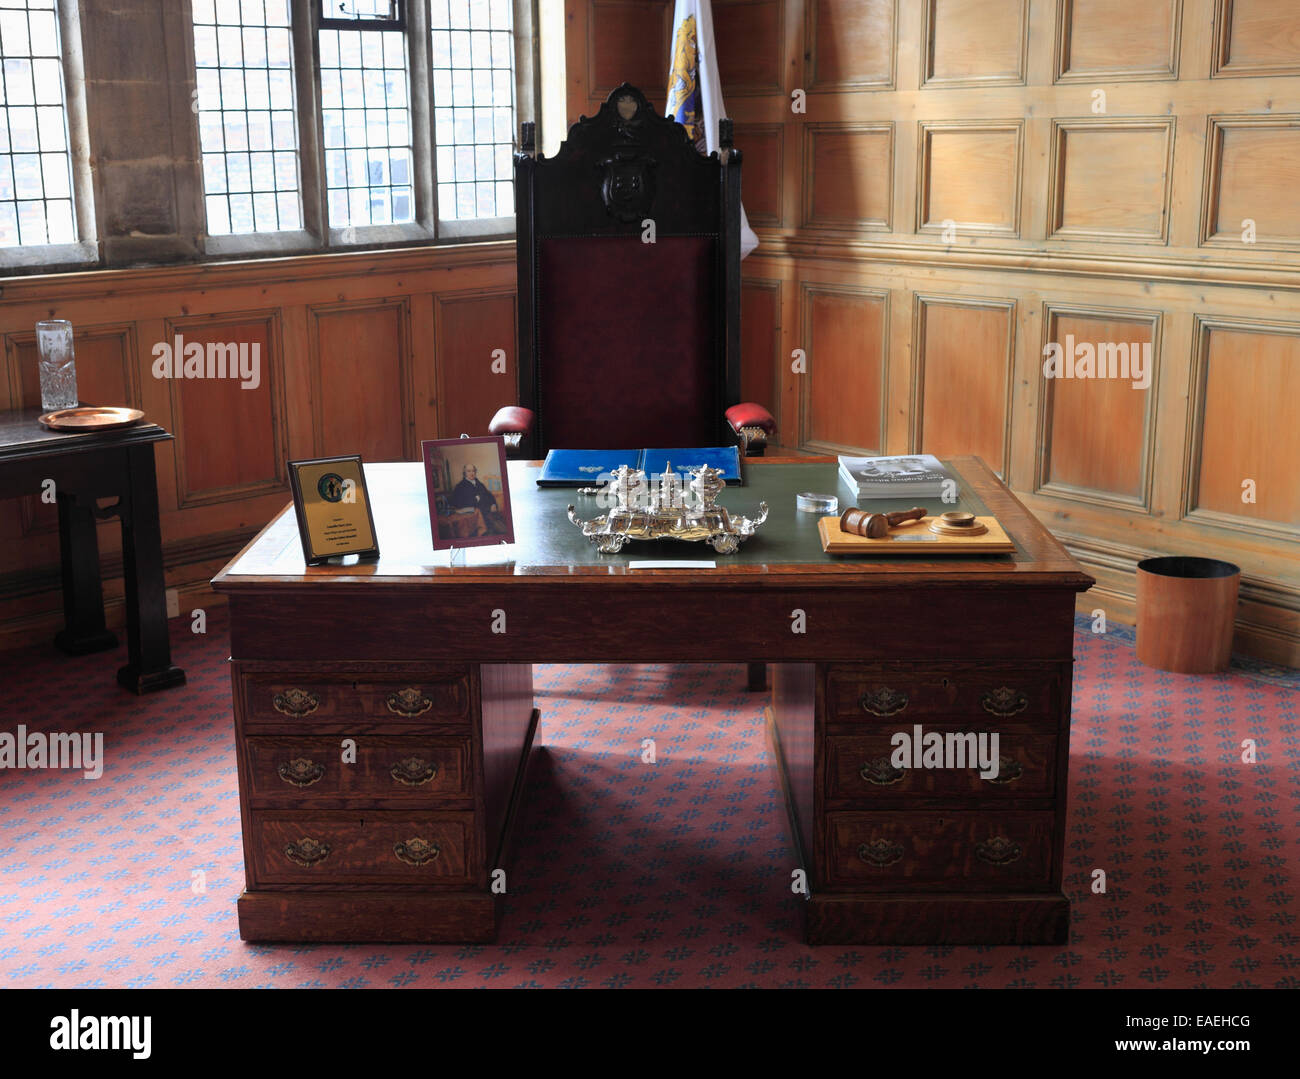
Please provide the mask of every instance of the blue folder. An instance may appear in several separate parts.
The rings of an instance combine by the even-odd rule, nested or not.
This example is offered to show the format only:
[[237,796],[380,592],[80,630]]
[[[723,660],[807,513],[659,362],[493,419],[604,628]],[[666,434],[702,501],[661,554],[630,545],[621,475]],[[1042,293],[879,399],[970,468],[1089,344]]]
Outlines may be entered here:
[[577,450],[553,449],[548,452],[536,482],[540,486],[596,486],[608,480],[610,474],[622,465],[637,468],[643,451],[636,450]]
[[652,477],[663,473],[670,461],[673,471],[685,477],[690,470],[706,464],[719,470],[728,484],[737,485],[742,483],[738,446],[719,447],[625,450],[576,450],[554,449],[549,451],[536,481],[539,486],[594,486],[606,481],[621,464],[640,469]]
[[661,475],[670,463],[673,470],[685,478],[689,471],[703,465],[707,465],[720,471],[725,481],[732,486],[742,483],[738,446],[655,449],[642,450],[641,468],[650,477]]

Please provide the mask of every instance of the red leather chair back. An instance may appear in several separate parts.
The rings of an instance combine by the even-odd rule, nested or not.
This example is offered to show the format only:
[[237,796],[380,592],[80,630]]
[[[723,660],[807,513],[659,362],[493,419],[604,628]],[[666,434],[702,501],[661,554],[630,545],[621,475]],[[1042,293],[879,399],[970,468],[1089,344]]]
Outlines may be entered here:
[[519,304],[519,403],[537,413],[532,444],[523,448],[527,456],[542,456],[549,448],[629,448],[726,444],[735,440],[723,421],[725,409],[739,400],[739,153],[729,150],[727,161],[698,154],[681,125],[660,115],[636,88],[624,84],[612,93],[595,117],[575,123],[553,158],[531,154],[532,126],[524,125],[523,152],[515,157]]
[[537,349],[537,411],[548,445],[569,448],[631,448],[714,444],[723,398],[714,373],[717,240],[709,237],[666,237],[649,246],[634,236],[540,238],[537,247],[539,319]]

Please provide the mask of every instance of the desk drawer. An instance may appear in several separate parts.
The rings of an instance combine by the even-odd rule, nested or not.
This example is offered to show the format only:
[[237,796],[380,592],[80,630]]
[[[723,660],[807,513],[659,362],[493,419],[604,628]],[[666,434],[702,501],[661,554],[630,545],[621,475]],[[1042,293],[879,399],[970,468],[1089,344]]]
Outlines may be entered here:
[[929,716],[967,719],[973,724],[1013,720],[1056,719],[1059,709],[1061,675],[1057,666],[1029,667],[1006,666],[881,664],[877,665],[833,665],[827,670],[825,700],[829,723],[910,723]]
[[468,672],[462,667],[450,666],[444,669],[423,671],[407,680],[389,677],[378,679],[345,675],[323,675],[318,672],[298,674],[253,674],[244,677],[245,712],[248,722],[280,725],[301,721],[306,724],[362,720],[390,723],[467,723],[470,713],[470,688]]
[[830,813],[825,820],[829,884],[866,890],[903,891],[918,889],[991,891],[1008,890],[1043,890],[1050,887],[1054,814],[1050,812],[913,812]]
[[[952,755],[945,751],[944,762],[968,761],[967,767],[916,767],[909,763],[894,767],[895,747],[891,740],[896,733],[903,732],[915,741],[913,725],[886,724],[864,730],[862,734],[826,736],[825,790],[827,798],[883,801],[923,797],[1001,798],[1049,797],[1054,793],[1057,744],[1055,735],[1023,728],[999,730],[995,724],[931,721],[922,726],[921,760],[924,764],[925,736],[932,733],[944,738],[943,750],[949,750],[949,735],[997,733],[998,776],[984,779],[977,758],[966,755],[970,747],[969,740],[952,739]],[[918,750],[908,748],[903,761],[915,761]]]
[[398,885],[467,884],[473,879],[471,844],[474,838],[473,813],[331,812],[252,811],[250,832],[257,884],[369,884]]
[[345,763],[340,737],[314,738],[253,736],[245,739],[250,795],[292,805],[329,797],[373,797],[419,799],[434,797],[464,797],[470,794],[468,738],[447,737],[355,737],[355,762]]

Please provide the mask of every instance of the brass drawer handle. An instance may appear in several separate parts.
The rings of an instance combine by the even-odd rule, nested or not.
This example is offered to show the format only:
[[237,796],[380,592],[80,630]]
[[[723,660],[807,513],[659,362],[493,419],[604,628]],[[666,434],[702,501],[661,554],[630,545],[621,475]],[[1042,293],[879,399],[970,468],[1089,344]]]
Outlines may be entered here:
[[404,842],[400,841],[394,844],[394,854],[403,863],[414,866],[422,866],[436,859],[440,853],[440,847],[435,843],[430,843],[419,837],[414,837]]
[[976,844],[975,851],[976,855],[983,861],[994,866],[1005,866],[1019,859],[1022,853],[1022,848],[1017,844],[1006,837],[1000,835]]
[[284,847],[284,854],[287,859],[297,865],[310,868],[324,861],[332,851],[329,845],[308,837],[304,837],[295,843],[291,842]]
[[324,777],[326,770],[325,766],[306,758],[299,757],[279,765],[277,771],[280,778],[287,783],[302,788],[308,787]]
[[862,779],[870,784],[878,786],[888,786],[899,782],[906,776],[906,769],[894,767],[889,758],[882,756],[868,761],[863,765],[859,772]]
[[997,716],[1004,717],[1012,716],[1024,711],[1028,706],[1028,699],[1026,695],[1009,687],[1003,686],[985,693],[981,698],[981,703],[985,711]]
[[401,690],[388,694],[386,698],[387,707],[390,712],[411,718],[421,715],[432,707],[433,702],[418,689],[413,687],[408,687]]
[[1018,760],[999,756],[998,761],[998,775],[994,777],[985,777],[981,775],[981,779],[992,784],[1001,785],[1009,784],[1023,777],[1024,769],[1022,765]]
[[317,694],[297,688],[293,688],[275,694],[272,702],[275,710],[283,714],[298,718],[309,715],[317,710],[321,699]]
[[904,710],[910,700],[906,694],[888,687],[881,687],[875,690],[864,692],[861,696],[859,702],[864,710],[876,716],[885,717],[894,715]]
[[436,762],[431,762],[412,756],[395,763],[390,770],[391,777],[396,781],[408,786],[418,786],[428,783],[436,777],[438,769]]
[[901,860],[903,855],[903,849],[902,845],[884,838],[879,838],[869,842],[861,844],[857,851],[859,857],[868,864],[878,868],[884,868],[894,864]]

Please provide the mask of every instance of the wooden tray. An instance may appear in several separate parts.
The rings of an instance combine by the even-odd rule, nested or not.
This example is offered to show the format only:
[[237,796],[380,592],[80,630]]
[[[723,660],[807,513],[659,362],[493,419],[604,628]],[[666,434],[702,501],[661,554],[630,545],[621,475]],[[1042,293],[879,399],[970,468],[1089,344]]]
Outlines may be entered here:
[[849,555],[909,554],[918,555],[1011,553],[1016,548],[993,516],[982,516],[975,519],[987,526],[987,532],[973,536],[936,535],[928,528],[933,516],[898,527],[882,539],[873,539],[843,532],[840,528],[838,515],[819,518],[818,525],[823,550],[828,554]]

